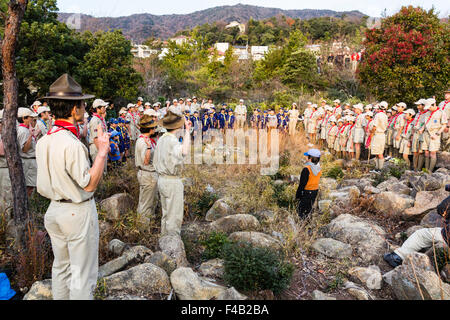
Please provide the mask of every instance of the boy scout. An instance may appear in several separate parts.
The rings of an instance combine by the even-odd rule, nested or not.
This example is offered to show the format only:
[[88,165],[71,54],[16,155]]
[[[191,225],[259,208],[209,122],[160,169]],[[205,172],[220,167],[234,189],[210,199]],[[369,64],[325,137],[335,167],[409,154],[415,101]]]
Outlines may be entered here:
[[342,156],[342,151],[340,139],[341,133],[343,131],[344,127],[344,118],[340,118],[337,122],[338,128],[335,141],[334,148],[337,158],[341,158]]
[[[101,126],[103,132],[108,132],[107,124],[104,118],[106,115],[106,109],[107,103],[100,99],[96,99],[93,103],[92,108],[94,111],[93,115],[88,125],[89,133],[89,151],[91,158],[93,164],[98,153],[97,139],[98,137],[98,126]],[[105,164],[105,175],[107,170],[107,166]]]
[[346,131],[347,135],[347,139],[346,150],[348,158],[348,160],[352,160],[354,157],[355,149],[354,149],[355,123],[355,117],[353,116],[349,116],[349,121],[348,130]]
[[98,245],[99,235],[97,211],[93,195],[102,176],[109,150],[109,134],[104,132],[100,124],[97,129],[97,138],[98,154],[91,169],[89,163],[88,150],[80,141],[77,136],[76,123],[83,120],[85,110],[84,99],[89,99],[94,96],[83,94],[81,87],[73,78],[66,74],[51,84],[49,94],[43,98],[52,100],[53,112],[56,118],[55,124],[49,133],[37,142],[36,155],[38,164],[37,181],[37,191],[43,196],[51,200],[50,204],[44,218],[45,226],[51,240],[54,256],[52,271],[52,292],[54,300],[92,300],[97,281],[98,271]]
[[388,124],[386,134],[386,142],[388,159],[392,158],[390,157],[395,157],[394,152],[393,140],[394,124],[395,119],[396,121],[397,107],[393,105],[391,115],[388,119]]
[[361,146],[363,145],[364,141],[364,136],[365,132],[364,131],[365,115],[363,114],[364,106],[361,104],[356,104],[354,107],[356,115],[355,123],[354,128],[353,141],[354,145],[355,157],[356,160],[360,160],[361,154]]
[[50,128],[51,128],[52,122],[49,115],[50,109],[51,108],[42,106],[37,109],[37,113],[38,117],[36,125],[37,130],[36,131],[36,140],[38,140],[43,137],[42,136],[46,135]]
[[402,128],[402,132],[400,132],[401,136],[401,140],[400,145],[399,154],[403,155],[403,159],[404,159],[408,166],[409,169],[411,164],[410,165],[409,155],[411,154],[412,138],[413,127],[412,123],[414,119],[413,117],[415,116],[415,111],[411,109],[408,109],[404,114],[404,119],[405,123],[403,127]]
[[317,110],[318,106],[315,104],[311,105],[312,111],[309,117],[309,119],[307,119],[308,127],[307,132],[309,136],[310,143],[316,143],[316,134],[317,124],[317,120],[319,116],[319,112]]
[[[184,158],[189,155],[191,142],[190,133],[190,122],[185,122],[183,116],[168,111],[165,117],[161,120],[161,124],[167,131],[164,135],[160,137],[155,148],[153,164],[155,169],[159,176],[158,181],[158,188],[161,200],[162,213],[161,226],[161,237],[168,235],[180,235],[184,212],[184,187],[180,177],[181,170],[184,162]],[[178,139],[177,134],[185,125],[184,137],[181,145]]]
[[405,125],[405,118],[404,111],[407,107],[405,103],[402,102],[397,104],[397,114],[393,124],[394,129],[393,134],[393,139],[394,157],[399,158],[400,154],[399,152],[402,132]]
[[37,170],[36,161],[36,156],[35,152],[36,148],[36,139],[32,134],[30,130],[30,123],[32,118],[38,116],[27,108],[18,108],[18,120],[19,124],[17,128],[17,137],[19,145],[19,152],[22,159],[22,163],[24,172],[27,190],[28,197],[30,197],[33,191],[36,186],[36,174]]
[[426,102],[426,106],[428,106],[430,110],[430,114],[425,120],[425,126],[420,130],[423,130],[423,141],[422,148],[425,152],[425,168],[431,173],[434,169],[437,160],[436,155],[440,148],[441,136],[447,125],[447,119],[445,113],[437,107],[435,99],[428,99]]
[[444,112],[446,116],[448,121],[447,126],[442,135],[441,148],[444,151],[449,151],[450,143],[450,89],[449,89],[444,92],[445,98],[445,100],[441,102],[438,106],[440,110]]
[[380,110],[375,116],[373,122],[373,128],[371,132],[371,147],[370,145],[371,154],[377,156],[376,161],[376,167],[375,171],[378,172],[382,170],[384,166],[384,150],[386,143],[386,131],[388,124],[388,119],[385,111],[388,106],[388,102],[382,101],[379,105]]
[[312,108],[312,104],[311,102],[307,102],[307,105],[304,112],[304,129],[307,134],[308,132],[308,123],[311,115],[313,111]]
[[138,171],[137,176],[140,188],[139,199],[139,204],[137,209],[138,219],[142,227],[148,227],[151,219],[154,218],[155,210],[157,203],[157,188],[158,176],[153,165],[153,157],[156,145],[156,135],[155,131],[158,125],[157,121],[153,121],[151,116],[145,114],[140,120],[139,126],[141,133],[136,142],[135,153],[135,164],[139,171]]
[[424,109],[426,101],[425,99],[421,99],[415,103],[419,112],[416,115],[412,124],[413,128],[413,135],[412,140],[411,151],[413,154],[413,167],[415,171],[421,171],[425,161],[423,152],[421,149],[421,143],[424,135],[420,134],[420,130],[425,123],[424,118],[425,120],[425,115],[428,111]]
[[327,134],[327,144],[328,148],[332,155],[336,155],[335,154],[334,146],[336,138],[338,132],[338,128],[336,124],[337,120],[336,120],[335,116],[331,116],[329,120],[330,124],[330,127]]

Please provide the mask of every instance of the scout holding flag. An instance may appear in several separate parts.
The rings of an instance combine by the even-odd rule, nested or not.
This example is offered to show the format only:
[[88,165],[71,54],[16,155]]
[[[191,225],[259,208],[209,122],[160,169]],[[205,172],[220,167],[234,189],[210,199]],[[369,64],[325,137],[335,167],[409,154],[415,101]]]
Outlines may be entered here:
[[[168,235],[180,235],[184,212],[184,186],[180,176],[185,157],[189,155],[191,143],[190,130],[191,126],[190,122],[186,122],[182,115],[168,111],[165,117],[160,121],[160,125],[168,131],[159,138],[154,153],[154,158],[153,162],[155,169],[158,174],[158,188],[161,200],[162,213],[161,226],[161,237]],[[180,143],[177,135],[185,125],[183,144]]]
[[157,194],[158,190],[157,186],[158,180],[158,175],[153,164],[153,158],[156,146],[156,141],[155,141],[157,134],[155,133],[158,123],[152,119],[152,117],[148,115],[144,115],[140,120],[139,126],[141,134],[136,142],[135,153],[135,164],[139,171],[138,171],[137,176],[140,188],[139,199],[139,204],[137,210],[138,217],[140,222],[143,227],[148,227],[151,219],[154,218],[156,205],[157,205]]
[[37,168],[37,191],[43,196],[51,200],[50,205],[44,217],[45,227],[50,237],[54,255],[54,260],[52,270],[52,292],[54,300],[92,300],[98,277],[98,247],[99,235],[97,211],[93,195],[101,179],[109,150],[109,134],[104,132],[101,123],[97,128],[97,154],[92,167],[90,167],[88,150],[78,138],[78,133],[76,125],[78,121],[83,121],[85,106],[83,100],[93,98],[93,95],[83,95],[81,86],[68,74],[64,74],[50,86],[50,92],[44,99],[52,99],[52,108],[56,119],[55,124],[48,134],[38,141],[36,149]]

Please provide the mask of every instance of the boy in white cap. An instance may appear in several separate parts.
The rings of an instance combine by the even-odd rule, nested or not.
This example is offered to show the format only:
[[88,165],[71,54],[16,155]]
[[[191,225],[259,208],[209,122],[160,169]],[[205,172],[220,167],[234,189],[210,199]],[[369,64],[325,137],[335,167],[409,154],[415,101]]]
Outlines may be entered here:
[[245,122],[246,124],[247,114],[247,108],[244,104],[244,100],[242,99],[240,99],[239,104],[235,109],[236,121],[237,128],[244,128]]
[[[98,134],[98,126],[100,125],[102,128],[102,132],[108,132],[108,128],[105,120],[107,103],[101,99],[96,99],[93,103],[92,107],[93,111],[93,115],[88,125],[89,133],[89,151],[91,158],[93,164],[98,153],[98,140],[97,142]],[[105,163],[105,168],[104,173],[106,173],[107,168]]]
[[312,104],[314,105],[311,105],[312,111],[309,117],[308,122],[308,128],[307,133],[308,131],[309,139],[310,143],[317,143],[317,138],[316,140],[317,132],[317,121],[320,116],[320,114],[317,110],[318,106],[316,104]]
[[412,139],[413,133],[413,127],[414,127],[412,123],[414,119],[415,113],[416,112],[412,109],[408,109],[404,114],[404,119],[405,123],[402,129],[401,135],[401,139],[399,152],[403,157],[409,168],[411,164],[409,158],[411,154]]
[[335,153],[334,153],[336,158],[340,159],[342,156],[341,151],[340,134],[343,129],[344,125],[344,118],[339,118],[337,121],[337,128],[335,136],[334,149]]
[[349,116],[349,124],[347,132],[347,138],[346,149],[348,160],[352,160],[354,158],[355,154],[354,140],[355,132],[355,117],[353,116]]
[[40,101],[36,101],[32,104],[31,109],[34,113],[37,113],[38,108],[42,106],[42,103]]
[[375,116],[373,122],[373,128],[371,132],[371,147],[370,145],[371,154],[376,156],[376,162],[375,171],[379,172],[383,169],[384,165],[384,156],[383,156],[386,143],[386,132],[388,125],[388,119],[385,111],[388,107],[388,102],[382,101],[379,105],[380,110]]
[[394,129],[393,134],[393,139],[394,157],[399,158],[401,153],[399,152],[402,132],[405,125],[404,112],[407,106],[405,103],[401,102],[397,104],[397,115],[393,125]]
[[316,149],[311,149],[304,154],[307,158],[307,162],[304,168],[301,173],[299,186],[296,193],[296,199],[298,202],[297,211],[301,219],[307,218],[311,212],[313,206],[317,196],[322,172],[319,162],[320,162],[321,152]]
[[337,134],[338,132],[338,128],[336,124],[337,120],[336,120],[335,116],[331,116],[329,120],[329,128],[327,134],[327,145],[328,149],[334,157],[335,153],[334,146],[336,139]]
[[450,89],[448,89],[444,92],[445,100],[440,103],[438,107],[441,111],[443,111],[448,120],[447,127],[444,131],[442,135],[441,148],[444,151],[449,151],[450,137]]
[[304,125],[304,129],[307,134],[308,132],[308,123],[311,115],[313,111],[312,108],[312,104],[311,102],[307,102],[307,106],[306,107],[303,115],[304,121],[303,119]]
[[424,109],[426,101],[425,99],[421,99],[415,103],[418,110],[417,114],[416,114],[412,124],[413,130],[412,142],[411,147],[411,151],[413,155],[413,167],[415,171],[421,171],[425,161],[424,152],[421,148],[421,144],[423,140],[423,134],[420,133],[420,129],[425,125],[425,118],[428,111]]
[[334,105],[334,107],[332,111],[332,116],[333,114],[336,118],[336,116],[340,116],[342,113],[342,107],[340,105],[341,101],[338,99],[337,99],[333,101]]
[[18,116],[17,114],[19,124],[17,128],[17,137],[19,145],[19,152],[22,159],[23,168],[26,182],[27,190],[28,197],[30,197],[33,191],[36,186],[36,177],[37,171],[36,156],[35,152],[36,148],[36,141],[35,137],[31,134],[30,127],[31,119],[37,115],[27,108],[19,108],[18,111]]
[[37,113],[38,117],[36,125],[36,135],[35,133],[36,140],[39,140],[42,136],[46,135],[49,130],[50,129],[51,129],[52,122],[49,115],[50,109],[51,108],[47,107],[42,106],[38,108]]
[[365,129],[364,127],[365,132],[365,136],[364,145],[366,152],[364,156],[364,158],[370,159],[370,154],[371,136],[371,132],[373,129],[373,117],[374,115],[372,111],[369,111],[365,113],[366,122],[365,120]]
[[355,157],[356,160],[360,160],[361,153],[362,149],[361,146],[363,145],[365,132],[364,131],[365,116],[363,113],[364,106],[361,104],[355,104],[354,107],[356,115],[356,118],[354,128],[353,141],[354,145]]

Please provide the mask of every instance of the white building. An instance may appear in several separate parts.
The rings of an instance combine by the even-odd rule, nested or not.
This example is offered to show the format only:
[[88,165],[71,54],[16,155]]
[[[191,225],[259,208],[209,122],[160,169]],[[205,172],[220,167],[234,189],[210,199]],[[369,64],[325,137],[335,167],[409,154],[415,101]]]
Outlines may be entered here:
[[251,49],[251,55],[252,59],[256,61],[264,59],[265,54],[269,51],[269,47],[267,46],[252,46]]
[[229,49],[230,45],[229,43],[216,43],[215,45],[214,43],[214,48],[219,52],[220,52],[224,53]]
[[321,45],[319,44],[314,44],[312,45],[306,45],[305,48],[310,51],[316,54],[320,54],[321,49]]
[[248,60],[249,58],[249,53],[248,46],[233,46],[233,54],[238,57],[238,60]]
[[153,54],[158,54],[158,51],[153,49],[150,49],[148,46],[144,45],[133,45],[131,52],[135,58],[147,58],[151,56]]
[[168,48],[162,48],[161,52],[158,56],[159,60],[161,60],[168,54],[169,50]]
[[179,46],[183,45],[189,42],[190,38],[182,35],[180,36],[179,36],[169,39],[169,41],[173,41],[174,42]]

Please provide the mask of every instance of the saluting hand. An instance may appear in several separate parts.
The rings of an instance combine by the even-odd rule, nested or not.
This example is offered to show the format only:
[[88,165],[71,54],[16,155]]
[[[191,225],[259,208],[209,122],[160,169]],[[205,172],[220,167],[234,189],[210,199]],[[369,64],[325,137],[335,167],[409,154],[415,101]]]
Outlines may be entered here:
[[110,148],[109,141],[111,134],[103,131],[103,128],[101,124],[99,124],[97,128],[98,135],[97,139],[98,147],[98,152],[104,156],[106,156],[109,152]]

